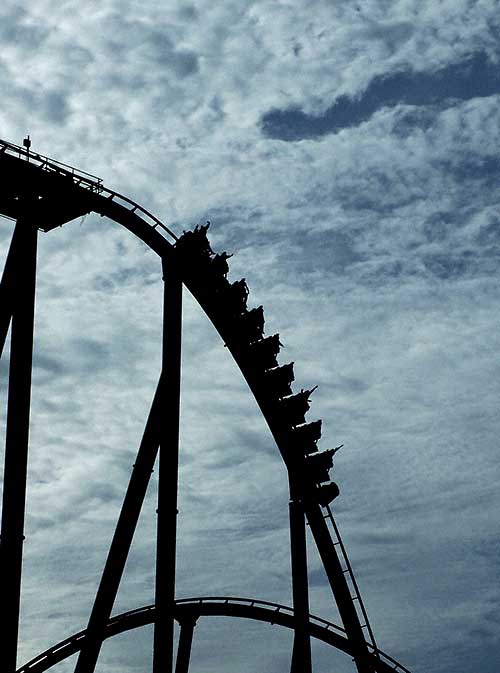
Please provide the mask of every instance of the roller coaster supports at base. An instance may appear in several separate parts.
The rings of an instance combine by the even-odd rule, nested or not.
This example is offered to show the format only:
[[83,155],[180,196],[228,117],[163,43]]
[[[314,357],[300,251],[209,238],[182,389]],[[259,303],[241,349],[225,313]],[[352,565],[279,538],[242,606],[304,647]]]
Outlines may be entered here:
[[165,378],[162,372],[156,391],[122,507],[87,627],[87,644],[80,652],[75,669],[75,673],[93,673],[96,665],[104,636],[105,629],[110,617],[141,510],[158,451],[164,399]]
[[373,655],[370,655],[360,622],[348,586],[345,581],[344,574],[320,506],[316,503],[307,501],[305,507],[305,513],[319,553],[347,635],[352,647],[353,657],[358,673],[375,673],[375,661]]
[[2,282],[2,301],[8,296],[7,301],[0,306],[4,342],[12,314],[12,322],[5,455],[0,556],[0,569],[3,586],[1,606],[6,619],[2,627],[2,671],[12,673],[16,670],[17,648],[19,620],[26,489],[31,392],[37,244],[37,229],[29,218],[20,218],[17,222]]
[[163,344],[163,370],[166,380],[163,403],[164,415],[160,439],[159,461],[157,527],[156,587],[155,602],[157,616],[154,627],[153,650],[153,673],[172,673],[173,661],[176,554],[178,474],[181,359],[182,313],[182,282],[173,262],[163,263],[164,283]]
[[180,625],[181,625],[177,655],[175,673],[188,673],[193,636],[194,627],[196,623],[196,617],[186,617],[181,620]]
[[304,512],[300,499],[293,497],[294,488],[290,488],[292,498],[289,503],[290,539],[293,602],[295,621],[294,637],[291,666],[291,673],[311,673],[312,669],[310,636],[309,631],[309,607],[307,561],[306,537]]

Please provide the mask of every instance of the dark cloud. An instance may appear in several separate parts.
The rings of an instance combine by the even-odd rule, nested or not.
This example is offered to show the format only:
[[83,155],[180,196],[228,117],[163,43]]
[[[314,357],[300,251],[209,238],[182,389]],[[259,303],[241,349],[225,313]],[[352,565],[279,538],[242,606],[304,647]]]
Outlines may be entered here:
[[151,284],[157,282],[157,277],[151,274],[148,268],[133,266],[127,266],[108,273],[95,276],[92,283],[94,288],[99,291],[108,292],[113,290],[117,291],[129,284],[139,283],[142,287],[142,284]]
[[70,108],[66,97],[63,93],[55,91],[45,93],[41,100],[42,106],[42,110],[44,110],[48,120],[52,123],[57,124],[62,124],[66,122],[70,114]]
[[369,39],[378,40],[385,44],[389,53],[392,54],[394,53],[415,34],[415,25],[410,22],[405,21],[387,22],[368,21],[368,25],[360,31]]
[[87,337],[77,337],[72,340],[72,347],[67,359],[66,367],[70,367],[75,371],[79,371],[90,376],[95,376],[110,364],[110,346],[95,339]]
[[440,254],[430,255],[424,258],[425,267],[438,278],[442,280],[449,280],[458,278],[466,274],[470,265],[469,258],[471,256],[465,253],[459,256],[455,255],[446,255]]
[[392,131],[398,137],[405,138],[414,133],[419,129],[424,132],[431,128],[435,122],[437,114],[439,114],[439,108],[433,104],[425,107],[405,106],[401,106],[393,113],[395,114]]
[[442,242],[452,234],[460,225],[464,223],[465,215],[456,211],[437,211],[427,217],[423,224],[423,232],[426,238],[430,243],[434,242],[438,243]]
[[341,390],[350,394],[360,395],[364,392],[369,389],[369,384],[361,378],[343,377],[338,377],[338,382],[333,385],[333,389],[337,388]]
[[41,352],[36,352],[33,359],[34,377],[35,383],[41,385],[52,379],[56,376],[60,376],[64,371],[63,363],[59,360]]
[[23,85],[15,86],[9,86],[11,96],[16,99],[25,107],[30,108],[36,107],[40,115],[50,123],[55,124],[64,124],[68,119],[70,115],[70,108],[68,100],[68,96],[67,92],[39,88],[36,86],[29,88]]
[[[318,138],[328,134],[335,133],[344,128],[355,127],[368,120],[380,109],[400,105],[419,107],[432,107],[437,111],[453,105],[458,101],[468,100],[479,97],[486,97],[500,93],[500,77],[498,64],[483,53],[478,53],[463,62],[455,63],[431,72],[400,71],[390,75],[374,77],[364,92],[357,97],[340,96],[332,107],[320,116],[308,115],[298,108],[291,108],[287,110],[273,110],[264,114],[261,120],[262,131],[267,137],[290,141],[295,141],[307,138]],[[433,115],[431,110],[409,110],[403,120],[399,119],[396,125],[396,132],[400,134],[413,127],[424,128],[431,124]]]
[[472,181],[481,181],[482,185],[485,189],[497,187],[500,176],[500,160],[497,156],[479,155],[470,152],[466,157],[458,156],[456,160],[451,159],[438,164],[439,168],[451,175],[459,181],[465,180]]
[[481,225],[476,238],[478,244],[485,247],[494,246],[497,250],[500,243],[500,214],[493,212],[485,218],[485,222]]
[[307,273],[321,272],[342,273],[352,265],[362,260],[363,256],[357,251],[353,238],[343,231],[330,230],[322,232],[313,232],[301,238],[299,246],[289,246],[284,242],[278,245],[280,252],[280,262],[285,266],[289,264],[302,274]]
[[199,13],[197,9],[194,5],[189,4],[185,4],[184,6],[179,9],[178,14],[181,19],[188,21],[193,21],[199,18]]
[[150,38],[155,51],[155,58],[160,67],[166,67],[172,69],[178,77],[183,78],[196,73],[199,69],[199,59],[198,55],[191,51],[186,49],[177,49],[169,38],[164,33],[153,33]]
[[14,44],[18,46],[23,45],[31,49],[39,49],[50,33],[50,29],[42,22],[34,22],[27,11],[18,7],[14,8],[8,8],[3,14],[0,24],[0,39],[3,44]]

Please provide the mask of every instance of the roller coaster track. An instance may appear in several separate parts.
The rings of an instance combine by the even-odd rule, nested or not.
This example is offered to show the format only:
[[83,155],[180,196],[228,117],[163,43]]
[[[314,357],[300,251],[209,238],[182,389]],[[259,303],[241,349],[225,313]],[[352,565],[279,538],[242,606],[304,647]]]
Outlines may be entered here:
[[[318,453],[317,442],[321,434],[321,421],[305,422],[313,389],[292,393],[293,363],[279,366],[277,358],[280,348],[279,335],[264,337],[263,307],[247,310],[248,289],[243,281],[229,283],[226,278],[224,256],[213,254],[203,226],[177,237],[165,224],[134,201],[103,186],[101,179],[8,142],[0,141],[0,214],[17,221],[0,288],[0,354],[12,319],[14,343],[15,325],[30,323],[11,296],[16,272],[33,278],[25,302],[33,301],[36,265],[36,230],[49,231],[91,211],[107,217],[128,229],[161,257],[165,284],[165,306],[170,306],[169,326],[164,328],[164,352],[162,372],[88,626],[78,642],[85,642],[74,673],[93,673],[102,642],[112,623],[111,611],[158,448],[167,443],[173,445],[178,443],[178,408],[180,377],[181,284],[185,285],[206,313],[234,358],[250,388],[271,431],[288,471],[290,491],[290,524],[294,612],[292,618],[295,634],[291,673],[311,671],[309,638],[314,624],[309,616],[304,521],[306,517],[326,573],[345,631],[344,641],[360,673],[388,670],[378,649],[347,553],[328,503],[339,493],[329,476],[334,450]],[[5,487],[2,515],[3,571],[12,569],[7,563],[10,538],[14,539],[12,557],[19,559],[23,523],[26,465],[13,469],[12,488],[23,486],[17,501]],[[167,566],[166,581],[157,573],[157,607],[161,596],[172,596],[176,558],[164,556],[162,568]],[[12,412],[12,426],[25,424],[25,459],[27,459],[27,420],[29,412],[30,375],[26,375],[25,390],[17,396],[25,406],[23,414]],[[170,623],[173,617],[165,608],[156,610],[155,629]],[[158,429],[161,409],[174,409],[166,422],[167,430]],[[16,530],[9,536],[9,510],[22,509],[22,516],[11,514]],[[8,465],[9,443],[7,438],[5,484],[10,484]],[[12,600],[13,612],[19,611],[19,587]],[[175,540],[175,519],[169,523],[168,534]],[[19,338],[22,347],[31,359],[30,345]],[[164,509],[173,512],[177,500],[169,501]],[[177,479],[177,464],[170,465],[172,475]],[[11,343],[11,369],[15,368],[12,361],[16,349]],[[17,618],[12,638],[17,644]],[[161,555],[160,530],[158,530],[158,550]],[[35,253],[28,253],[30,240]],[[184,603],[176,601],[176,612]],[[285,609],[280,606],[279,615],[285,615]],[[154,664],[154,673],[163,668]],[[12,565],[14,575],[19,560]],[[8,673],[13,673],[12,657]],[[178,485],[170,482],[170,491]]]
[[[294,625],[293,609],[287,606],[255,599],[232,597],[197,597],[178,600],[175,603],[174,617],[181,625],[190,620],[197,621],[200,617],[211,616],[239,617],[245,619],[252,619],[293,629]],[[77,652],[85,645],[86,630],[74,634],[41,653],[18,669],[16,673],[42,673]],[[155,604],[122,613],[110,619],[106,627],[104,638],[107,639],[124,632],[154,623],[155,619]],[[333,623],[310,614],[309,631],[311,636],[352,656],[352,651],[344,629]],[[376,664],[378,673],[410,673],[410,671],[388,655],[379,650],[379,658]]]
[[[70,179],[74,185],[83,190],[87,190],[91,193],[98,194],[110,199],[114,199],[132,212],[140,215],[142,219],[154,229],[158,228],[176,242],[177,236],[156,217],[140,205],[127,197],[109,189],[103,185],[102,179],[92,174],[74,168],[68,165],[8,142],[0,138],[0,156],[4,155],[8,158],[10,157],[20,159],[24,162],[29,163],[45,175],[57,178],[66,178],[66,182]],[[8,211],[1,214],[16,220]],[[22,170],[26,171],[27,167],[23,166]]]

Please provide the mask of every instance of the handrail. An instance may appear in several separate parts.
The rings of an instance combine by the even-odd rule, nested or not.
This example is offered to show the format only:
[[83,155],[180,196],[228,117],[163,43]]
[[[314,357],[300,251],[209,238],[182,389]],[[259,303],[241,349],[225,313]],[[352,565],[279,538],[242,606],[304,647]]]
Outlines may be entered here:
[[128,197],[110,189],[104,186],[102,179],[92,174],[37,153],[33,152],[28,149],[7,141],[0,139],[0,154],[6,152],[19,155],[19,157],[25,157],[27,161],[33,160],[38,162],[38,168],[44,171],[53,172],[71,177],[76,185],[82,187],[99,194],[106,194],[111,199],[123,202],[131,206],[131,212],[139,212],[149,220],[145,222],[153,228],[159,228],[165,232],[177,242],[178,238],[177,235],[159,220],[159,219],[146,209]]
[[123,195],[108,188],[103,185],[100,192],[108,194],[110,199],[113,200],[117,199],[131,205],[132,207],[131,212],[139,211],[143,215],[144,215],[155,224],[146,223],[154,229],[158,227],[168,234],[176,241],[178,240],[178,236],[165,225],[154,215],[139,204],[135,202],[131,199]]
[[66,173],[68,170],[71,174],[84,177],[95,183],[100,185],[102,183],[102,179],[90,173],[73,167],[57,160],[47,157],[36,152],[33,152],[26,148],[4,140],[0,138],[0,145],[5,149],[1,151],[9,150],[12,152],[24,157],[28,160],[34,159],[33,160],[38,161],[44,165],[58,169],[63,169]]
[[[277,603],[264,600],[250,598],[229,596],[225,597],[217,596],[204,596],[206,597],[179,599],[176,602],[177,605],[188,604],[195,602],[218,602],[275,608],[278,611],[287,613],[293,616],[294,612],[292,607]],[[310,614],[309,618],[311,622],[320,624],[320,625],[337,631],[345,635],[345,629],[320,617]],[[145,606],[148,607],[155,607],[153,606]]]

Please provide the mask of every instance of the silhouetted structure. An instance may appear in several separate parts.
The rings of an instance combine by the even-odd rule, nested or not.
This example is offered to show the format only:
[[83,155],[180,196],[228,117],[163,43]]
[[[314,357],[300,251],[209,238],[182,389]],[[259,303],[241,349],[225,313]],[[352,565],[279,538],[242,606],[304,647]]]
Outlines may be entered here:
[[[230,283],[227,279],[229,253],[213,253],[207,235],[209,222],[184,233],[179,238],[150,213],[131,200],[104,187],[100,179],[32,152],[27,138],[24,148],[0,140],[0,213],[15,220],[14,232],[0,285],[0,355],[11,324],[11,345],[0,558],[4,586],[3,673],[15,673],[16,666],[29,427],[37,239],[38,229],[47,232],[91,211],[118,222],[151,247],[161,258],[164,283],[164,309],[162,366],[155,394],[86,630],[49,650],[19,670],[39,673],[74,652],[80,652],[74,673],[93,673],[104,638],[145,623],[154,623],[153,673],[170,673],[173,667],[173,623],[176,618],[181,626],[175,671],[181,673],[188,670],[194,627],[199,616],[214,614],[242,616],[281,623],[295,630],[290,673],[311,672],[310,636],[318,637],[351,655],[360,673],[408,671],[377,648],[354,575],[328,503],[339,495],[338,485],[329,480],[336,448],[319,453],[317,443],[321,436],[321,421],[305,422],[313,389],[293,393],[293,363],[279,365],[280,335],[264,336],[264,307],[247,308],[249,291],[244,279]],[[180,371],[183,283],[207,313],[238,364],[265,417],[288,471],[293,610],[260,601],[229,598],[206,600],[202,598],[180,601],[175,599],[175,555],[178,471]],[[111,614],[155,460],[160,454],[155,605],[112,619]],[[309,615],[305,521],[306,517],[322,560],[343,625],[341,629]]]

